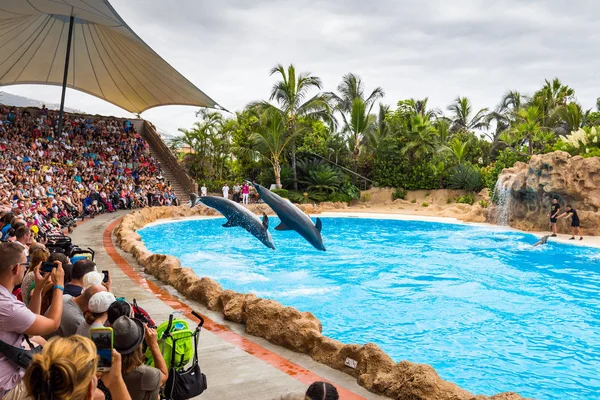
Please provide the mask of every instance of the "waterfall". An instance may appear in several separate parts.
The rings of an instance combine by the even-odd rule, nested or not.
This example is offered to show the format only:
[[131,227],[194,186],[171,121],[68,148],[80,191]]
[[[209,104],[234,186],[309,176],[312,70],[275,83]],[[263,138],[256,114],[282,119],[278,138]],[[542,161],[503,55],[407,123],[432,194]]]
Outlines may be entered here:
[[495,186],[494,192],[494,196],[496,200],[496,222],[498,225],[502,225],[509,226],[509,215],[511,203],[512,199],[511,190],[508,185],[504,185],[499,179]]

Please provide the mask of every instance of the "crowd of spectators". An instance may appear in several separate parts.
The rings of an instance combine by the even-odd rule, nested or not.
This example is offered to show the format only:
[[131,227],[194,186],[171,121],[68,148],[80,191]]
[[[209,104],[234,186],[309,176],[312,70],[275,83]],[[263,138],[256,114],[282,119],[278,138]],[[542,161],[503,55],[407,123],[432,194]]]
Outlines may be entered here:
[[[156,330],[135,319],[132,307],[123,299],[118,299],[111,293],[112,283],[110,276],[99,272],[94,262],[85,257],[71,264],[71,259],[64,254],[52,253],[44,245],[35,241],[25,245],[19,242],[5,242],[0,244],[0,399],[10,400],[19,399],[158,399],[160,389],[167,379],[168,370],[158,345]],[[90,339],[91,330],[110,326],[114,333],[114,346],[112,368],[103,375],[97,372],[98,355],[95,345]],[[152,354],[154,366],[145,366],[142,348],[144,342]],[[22,365],[15,352],[28,351],[31,359],[28,365]],[[22,300],[14,296],[17,287],[23,295]],[[48,263],[54,264],[49,272],[41,267]]]
[[74,219],[88,215],[92,217],[98,213],[156,205],[178,205],[178,200],[169,182],[165,182],[159,165],[150,153],[148,143],[139,135],[131,121],[113,118],[91,117],[65,114],[62,132],[58,133],[58,113],[45,108],[33,110],[14,107],[0,106],[0,209],[15,210],[26,220],[28,226],[34,227],[34,233],[54,227],[72,227]]
[[[56,134],[57,116],[43,107],[37,115],[24,109],[0,106],[0,224],[2,240],[0,244],[0,399],[89,400],[115,399],[157,400],[169,374],[158,340],[157,331],[134,315],[134,306],[113,296],[110,275],[99,272],[93,257],[70,257],[65,253],[57,252],[41,233],[70,226],[69,222],[79,217],[126,208],[178,204],[173,190],[163,181],[159,165],[150,155],[148,146],[129,121],[106,118],[92,118],[66,115],[63,132]],[[94,329],[111,327],[113,336],[112,365],[109,371],[100,371],[98,349],[90,337]],[[312,385],[302,398],[337,400],[337,390],[328,383],[319,382]],[[154,365],[145,365],[148,351]]]

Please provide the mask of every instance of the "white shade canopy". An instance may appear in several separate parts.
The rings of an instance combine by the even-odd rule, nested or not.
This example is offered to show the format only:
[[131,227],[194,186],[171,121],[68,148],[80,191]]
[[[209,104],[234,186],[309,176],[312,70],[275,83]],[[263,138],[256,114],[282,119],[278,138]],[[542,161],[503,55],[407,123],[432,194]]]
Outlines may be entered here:
[[0,0],[0,85],[29,84],[42,84],[62,86],[70,17],[74,16],[73,32],[67,86],[103,99],[133,113],[140,113],[150,108],[165,105],[187,105],[205,107],[218,107],[217,103],[179,73],[138,37],[116,12],[107,0]]

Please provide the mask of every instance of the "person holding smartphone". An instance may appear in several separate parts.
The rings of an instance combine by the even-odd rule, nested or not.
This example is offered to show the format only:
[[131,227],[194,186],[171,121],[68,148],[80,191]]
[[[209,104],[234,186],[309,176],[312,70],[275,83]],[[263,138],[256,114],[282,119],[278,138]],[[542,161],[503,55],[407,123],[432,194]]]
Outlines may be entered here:
[[[114,347],[122,356],[122,368],[124,380],[133,400],[158,399],[160,388],[166,381],[168,377],[168,370],[158,344],[157,333],[155,329],[150,328],[137,319],[121,316],[112,325],[114,332]],[[145,338],[152,355],[155,367],[144,365],[145,359],[142,347]]]
[[[62,396],[69,394],[69,398],[91,400],[101,395],[97,387],[98,379],[97,375],[98,371],[97,362],[98,357],[96,345],[88,338],[76,335],[66,338],[55,338],[49,341],[40,354],[35,356],[24,377],[24,389],[23,394],[36,399],[46,398],[44,399],[59,398],[58,393]],[[109,372],[102,375],[102,380],[115,399],[124,400],[131,400],[121,373],[121,355],[113,349],[111,353],[112,357],[112,366]],[[10,394],[4,400],[20,399],[24,397],[15,397]],[[53,379],[49,378],[52,373]]]
[[[12,294],[15,286],[21,283],[28,265],[26,256],[21,246],[14,243],[2,243],[0,247],[0,340],[14,347],[22,347],[25,340],[25,334],[31,337],[46,335],[55,331],[60,325],[63,308],[64,271],[60,262],[49,275],[42,276],[40,272],[41,265],[36,266],[34,270],[36,287],[41,288],[51,281],[53,285],[52,303],[48,310],[46,316],[40,315],[42,290],[34,290],[31,296],[29,308],[22,302],[17,300]],[[22,379],[24,371],[0,352],[0,387],[6,394],[14,391],[13,396],[23,391]]]

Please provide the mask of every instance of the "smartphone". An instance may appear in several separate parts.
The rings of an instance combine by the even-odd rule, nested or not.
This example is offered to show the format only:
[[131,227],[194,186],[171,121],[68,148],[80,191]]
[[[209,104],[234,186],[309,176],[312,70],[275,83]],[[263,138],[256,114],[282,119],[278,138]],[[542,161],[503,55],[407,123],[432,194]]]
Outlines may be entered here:
[[104,276],[103,279],[103,283],[107,283],[109,279],[109,271],[107,270],[103,270],[102,272]]
[[113,336],[113,329],[109,327],[103,327],[99,328],[92,328],[90,332],[90,338],[95,344],[97,349],[98,359],[98,366],[97,370],[101,372],[106,372],[110,371],[112,364]]
[[57,267],[57,264],[56,264],[52,262],[43,262],[41,268],[41,272],[44,273],[48,273],[52,272],[53,269]]

